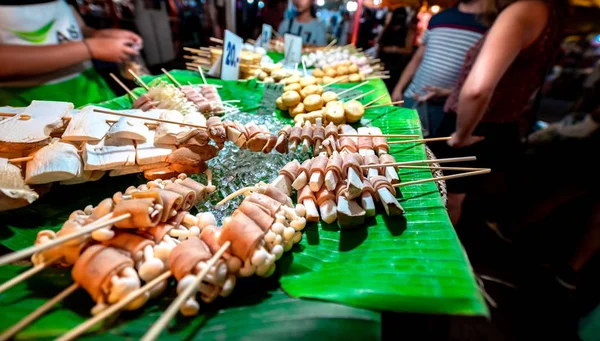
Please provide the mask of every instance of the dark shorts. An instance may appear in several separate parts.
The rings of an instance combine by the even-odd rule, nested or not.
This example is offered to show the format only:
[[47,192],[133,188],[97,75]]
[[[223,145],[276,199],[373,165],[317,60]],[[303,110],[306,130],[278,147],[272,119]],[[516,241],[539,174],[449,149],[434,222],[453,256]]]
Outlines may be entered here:
[[[522,154],[522,145],[520,141],[518,124],[516,122],[503,124],[489,123],[480,123],[474,131],[473,136],[485,136],[484,140],[470,146],[461,148],[452,148],[444,141],[427,144],[432,150],[437,158],[446,158],[470,156],[476,156],[478,160],[458,163],[445,163],[440,166],[476,167],[493,169],[490,174],[448,180],[447,185],[449,193],[461,193],[502,192],[506,190],[505,181],[511,168],[517,166]],[[437,132],[439,136],[449,136],[456,131],[456,115],[452,113],[446,113]],[[459,172],[444,171],[444,175],[451,175]]]
[[[447,98],[442,98],[434,100],[427,100],[427,115],[429,123],[429,133],[428,137],[437,137],[441,136],[439,129],[444,116],[445,116],[444,109],[445,102]],[[404,102],[403,107],[410,109],[412,109],[415,104],[415,100],[412,98],[404,98]]]

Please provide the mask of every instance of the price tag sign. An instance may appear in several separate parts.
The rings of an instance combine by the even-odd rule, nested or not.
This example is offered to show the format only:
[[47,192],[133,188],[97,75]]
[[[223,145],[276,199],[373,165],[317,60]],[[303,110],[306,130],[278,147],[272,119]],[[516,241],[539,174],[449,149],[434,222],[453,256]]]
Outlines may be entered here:
[[257,114],[262,115],[270,115],[275,111],[276,107],[276,99],[282,95],[284,86],[283,84],[273,83],[264,83],[264,90],[263,97],[261,101],[258,109]]
[[301,37],[289,34],[285,34],[284,38],[285,56],[284,60],[284,64],[288,65],[292,64],[301,63],[302,43],[302,39]]
[[242,48],[243,40],[238,36],[226,29],[225,33],[225,37],[223,45],[224,48],[221,63],[221,80],[237,80],[239,76],[240,57]]
[[258,46],[268,49],[270,47],[270,43],[272,35],[272,26],[271,26],[267,24],[263,24],[262,27],[262,32],[260,37],[257,41]]

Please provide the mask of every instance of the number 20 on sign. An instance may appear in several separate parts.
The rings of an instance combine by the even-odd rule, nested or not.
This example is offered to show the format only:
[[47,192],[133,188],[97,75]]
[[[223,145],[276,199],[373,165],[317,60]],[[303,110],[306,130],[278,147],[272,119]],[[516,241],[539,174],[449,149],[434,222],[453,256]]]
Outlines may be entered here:
[[239,67],[240,57],[243,41],[243,39],[226,29],[225,34],[224,45],[223,43],[224,49],[222,58],[221,71],[221,79],[226,80],[237,80],[239,76]]

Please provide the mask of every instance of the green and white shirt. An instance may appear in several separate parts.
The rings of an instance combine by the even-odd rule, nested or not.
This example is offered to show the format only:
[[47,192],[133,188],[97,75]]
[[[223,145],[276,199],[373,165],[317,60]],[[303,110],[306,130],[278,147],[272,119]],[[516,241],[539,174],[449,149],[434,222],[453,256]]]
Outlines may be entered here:
[[[0,0],[0,44],[15,45],[53,45],[73,41],[81,41],[83,36],[78,23],[69,5],[62,0]],[[92,66],[91,62],[86,61],[70,68],[26,80],[17,80],[9,82],[0,82],[0,86],[30,86],[57,83],[74,78],[84,71]]]
[[[70,6],[63,0],[0,0],[0,45],[27,45],[32,46],[53,45],[75,41],[80,41],[84,39],[79,23]],[[24,78],[4,80],[0,80],[0,105],[28,105],[31,100],[59,100],[73,102],[76,106],[110,99],[115,96],[103,80],[94,70],[91,61],[84,61],[68,68],[45,74]]]

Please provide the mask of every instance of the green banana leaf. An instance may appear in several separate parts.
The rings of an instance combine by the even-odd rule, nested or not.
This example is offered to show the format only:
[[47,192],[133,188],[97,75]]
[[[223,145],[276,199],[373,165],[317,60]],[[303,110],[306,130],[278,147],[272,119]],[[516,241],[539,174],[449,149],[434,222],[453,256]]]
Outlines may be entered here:
[[[362,229],[350,230],[340,230],[337,226],[321,223],[317,226],[309,226],[300,244],[301,252],[294,253],[294,261],[281,282],[283,290],[295,297],[317,298],[370,309],[422,313],[477,315],[488,315],[487,308],[478,290],[471,267],[452,226],[435,183],[431,182],[401,188],[401,203],[407,213],[402,217],[388,217],[383,210]],[[414,110],[383,107],[368,110],[362,124],[380,127],[384,133],[397,134],[420,134],[419,118]],[[425,148],[420,144],[392,145],[391,153],[399,161],[426,160]],[[432,178],[429,170],[400,170],[401,181],[409,181]],[[364,101],[377,96],[375,92]]]
[[[337,226],[324,224],[308,225],[303,240],[277,264],[280,278],[267,280],[255,278],[239,282],[233,297],[207,307],[208,314],[184,322],[194,327],[169,329],[168,337],[179,338],[194,335],[205,335],[209,338],[221,338],[222,332],[236,339],[244,335],[274,335],[300,339],[347,331],[348,338],[379,338],[379,313],[349,307],[421,313],[483,315],[489,314],[477,287],[467,258],[450,223],[435,182],[401,188],[401,203],[408,213],[403,217],[391,219],[381,212],[362,229],[340,231]],[[129,186],[144,182],[139,174],[125,177],[105,178],[97,182],[72,186],[57,186],[30,206],[10,212],[0,212],[0,244],[14,250],[32,245],[38,231],[42,229],[58,229],[72,211],[86,206]],[[70,283],[68,274],[47,269],[43,274],[14,289],[0,295],[1,325],[7,327]],[[28,338],[49,337],[74,326],[87,316],[92,303],[84,293],[79,293],[78,299],[69,300],[19,337]],[[360,124],[377,126],[385,133],[420,134],[419,122],[415,111],[393,107],[369,109]],[[104,330],[119,338],[140,336],[174,296],[166,295],[157,305],[151,304],[141,313],[128,313]],[[262,96],[262,85],[254,81],[229,81],[209,80],[209,83],[226,85],[219,91],[223,100],[236,99],[241,101],[237,105],[250,114],[255,113]],[[426,159],[423,144],[392,146],[392,153],[398,161]],[[376,90],[361,101],[365,103],[387,92],[382,81],[376,80],[363,87],[361,91]],[[199,74],[187,71],[173,70],[173,74],[181,84],[202,83]],[[128,95],[98,105],[113,109],[129,109],[133,100]],[[427,170],[403,170],[400,174],[403,181],[432,178]],[[289,326],[272,332],[256,322],[256,316],[277,317],[272,325]],[[21,268],[1,267],[0,274],[2,281],[13,276]],[[288,115],[277,110],[275,115],[284,123],[292,122]],[[310,300],[289,298],[283,291],[294,297],[333,301],[344,305]],[[314,318],[316,312],[327,314],[327,318]],[[334,87],[347,88],[355,84],[338,84]],[[277,308],[272,315],[266,314],[273,306]],[[145,91],[139,88],[133,91],[139,95]],[[143,77],[149,83],[154,77]],[[377,103],[389,101],[388,96]]]
[[[278,288],[277,278],[266,279],[250,278],[239,281],[232,295],[209,305],[201,305],[202,314],[194,318],[177,317],[169,326],[167,331],[162,333],[161,340],[181,340],[190,338],[207,340],[224,339],[238,340],[245,339],[279,338],[289,340],[327,340],[337,337],[349,340],[379,339],[380,333],[380,313],[349,307],[340,304],[291,298]],[[72,283],[69,271],[48,270],[0,295],[0,332],[15,323]],[[36,321],[18,335],[18,340],[40,340],[53,339],[63,334],[89,318],[88,309],[94,304],[84,290],[78,290],[43,317]],[[97,325],[81,339],[90,340],[129,340],[142,338],[150,324],[157,320],[172,301],[175,286],[172,282],[168,293],[147,304],[145,308],[135,312],[125,312],[117,319],[113,318],[104,325]],[[4,282],[25,269],[20,266],[5,266],[0,273],[0,281]]]

